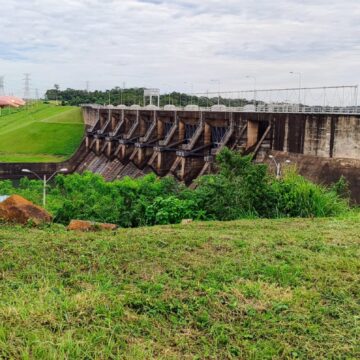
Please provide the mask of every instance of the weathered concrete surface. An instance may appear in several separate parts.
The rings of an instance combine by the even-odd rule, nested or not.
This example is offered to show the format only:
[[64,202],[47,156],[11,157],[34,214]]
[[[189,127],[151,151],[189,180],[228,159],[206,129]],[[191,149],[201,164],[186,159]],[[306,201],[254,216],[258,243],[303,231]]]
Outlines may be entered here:
[[336,158],[349,158],[360,159],[360,121],[359,117],[351,116],[340,116],[335,118],[334,123],[334,145],[332,157]]

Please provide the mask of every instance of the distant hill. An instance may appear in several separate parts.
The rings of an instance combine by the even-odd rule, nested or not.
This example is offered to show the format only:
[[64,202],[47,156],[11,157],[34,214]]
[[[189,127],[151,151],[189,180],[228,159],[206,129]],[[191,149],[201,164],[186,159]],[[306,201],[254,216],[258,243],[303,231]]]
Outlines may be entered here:
[[75,152],[81,141],[84,131],[84,126],[80,108],[68,106],[57,106],[54,104],[49,104],[37,103],[28,108],[24,108],[10,111],[4,110],[0,119],[0,162],[59,162],[68,158]]

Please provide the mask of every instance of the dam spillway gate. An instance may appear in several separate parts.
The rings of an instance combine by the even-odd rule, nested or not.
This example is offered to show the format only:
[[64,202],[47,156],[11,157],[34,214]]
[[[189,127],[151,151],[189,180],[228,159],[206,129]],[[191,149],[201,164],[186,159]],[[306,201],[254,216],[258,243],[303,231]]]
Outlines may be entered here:
[[325,181],[342,173],[341,167],[345,162],[345,174],[354,186],[359,185],[360,147],[360,114],[298,113],[252,112],[232,111],[143,109],[121,109],[111,106],[84,105],[82,109],[85,122],[87,126],[85,142],[83,148],[85,153],[81,162],[73,169],[79,173],[87,170],[101,174],[109,181],[126,176],[137,177],[153,171],[159,176],[171,175],[189,185],[198,176],[212,172],[216,155],[224,146],[245,154],[252,153],[258,162],[266,160],[268,153],[276,153],[277,157],[288,156],[301,165],[305,160],[314,166],[305,165],[300,169],[305,173],[310,166],[309,177],[314,179],[318,176],[323,177]]

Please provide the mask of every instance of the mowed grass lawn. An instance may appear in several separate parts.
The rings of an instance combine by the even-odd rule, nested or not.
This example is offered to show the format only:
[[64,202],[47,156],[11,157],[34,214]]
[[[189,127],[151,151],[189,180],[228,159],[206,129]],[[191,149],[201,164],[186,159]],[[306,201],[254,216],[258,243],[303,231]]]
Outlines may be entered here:
[[0,227],[0,359],[206,359],[360,359],[359,325],[360,215],[356,214],[344,219],[248,220],[223,223],[215,222],[133,229],[123,229],[110,233],[71,233],[56,225],[44,230],[4,227]]
[[39,104],[27,109],[25,108],[12,114],[7,114],[0,117],[0,162],[60,162],[70,157],[76,150],[81,142],[84,130],[84,126],[80,108],[67,106],[57,106],[53,104]]

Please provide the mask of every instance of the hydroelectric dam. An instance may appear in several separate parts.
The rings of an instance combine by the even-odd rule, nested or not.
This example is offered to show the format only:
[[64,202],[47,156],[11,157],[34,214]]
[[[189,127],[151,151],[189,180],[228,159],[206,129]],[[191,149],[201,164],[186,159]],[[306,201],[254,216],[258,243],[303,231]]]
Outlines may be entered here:
[[137,177],[152,172],[160,176],[172,176],[190,186],[197,177],[214,171],[214,160],[217,154],[224,146],[244,154],[252,154],[256,162],[265,162],[274,168],[274,157],[279,164],[288,160],[297,167],[301,174],[317,183],[330,184],[344,176],[349,184],[353,201],[360,203],[360,107],[331,108],[327,107],[300,107],[296,105],[260,105],[252,109],[227,107],[223,105],[216,105],[209,108],[202,108],[192,104],[182,108],[169,105],[162,108],[152,105],[144,106],[104,106],[85,104],[82,109],[86,130],[83,142],[74,156],[65,163],[31,164],[0,164],[0,178],[14,178],[22,176],[21,170],[24,166],[41,174],[47,174],[66,166],[70,172],[79,172],[90,171],[100,174],[109,181],[126,176]]

